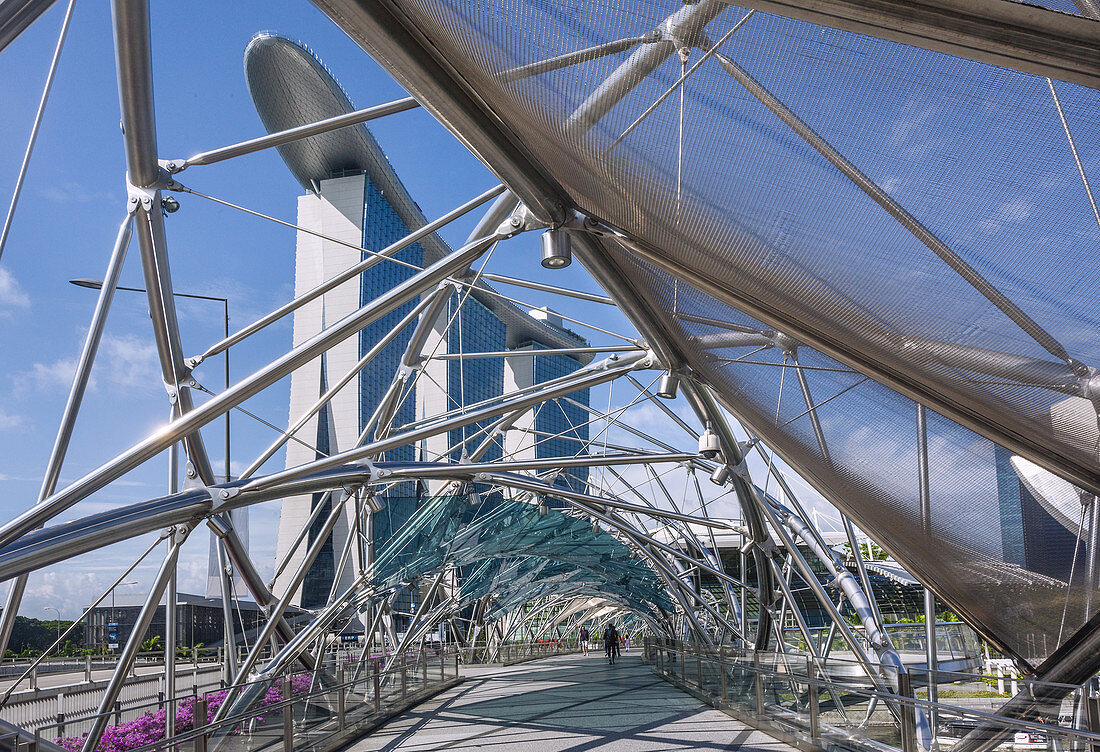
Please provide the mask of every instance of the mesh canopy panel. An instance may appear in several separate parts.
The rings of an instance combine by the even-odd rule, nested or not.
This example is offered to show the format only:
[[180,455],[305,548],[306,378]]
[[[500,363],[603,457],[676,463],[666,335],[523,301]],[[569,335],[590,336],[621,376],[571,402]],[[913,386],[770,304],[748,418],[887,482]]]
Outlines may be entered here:
[[[680,332],[704,378],[713,385],[725,405],[789,461],[826,496],[991,639],[1035,666],[1088,620],[1096,608],[1087,608],[1086,541],[1076,546],[1078,527],[1061,524],[1027,491],[1013,469],[1010,452],[933,412],[928,411],[929,505],[922,511],[918,489],[918,438],[915,403],[807,347],[793,350],[823,432],[824,448],[817,440],[795,366],[778,347],[730,346],[730,327],[767,331],[756,321],[612,247],[617,260],[670,312],[667,322]],[[698,323],[705,318],[725,326]]]
[[[675,81],[682,69],[670,43],[640,44],[640,56],[662,47],[665,60],[610,109],[585,103],[628,52],[509,82],[500,74],[517,66],[616,39],[644,35],[681,6],[671,3],[409,3],[400,6],[566,189],[577,205],[656,249],[678,268],[712,281],[747,303],[788,323],[791,332],[810,332],[894,373],[903,373],[1010,433],[1050,446],[1095,474],[1098,434],[1092,404],[1065,394],[1080,390],[1071,372],[725,72],[713,59],[699,66],[685,86],[682,160],[677,95],[670,97],[615,147],[611,143]],[[721,48],[958,255],[1000,290],[1084,364],[1097,362],[1094,247],[1100,236],[1045,79],[909,47],[757,13]],[[1059,82],[1063,103],[1088,163],[1094,157],[1097,93]],[[745,13],[729,8],[705,29],[715,40]],[[961,373],[958,366],[992,359],[986,351],[1005,354],[1012,367],[994,361]]]
[[[781,357],[773,347],[753,357],[773,365],[727,364],[721,358],[744,358],[744,331],[685,320],[682,313],[757,330],[764,328],[726,302],[880,374],[891,374],[973,417],[990,432],[1065,459],[1082,478],[1099,479],[1097,412],[1083,385],[1097,361],[1097,275],[1093,257],[1100,234],[1046,79],[792,20],[710,2],[687,6],[667,1],[591,2],[399,0],[396,11],[433,49],[579,208],[637,239],[667,268],[716,297],[665,276],[622,249],[612,249],[623,272],[662,312],[666,327],[683,335],[690,365],[708,377],[725,402],[833,500],[997,642],[1034,664],[1051,654],[1086,618],[1079,582],[1068,588],[1077,531],[1055,525],[1020,485],[1006,451],[948,420],[929,416],[932,506],[922,516],[917,490],[914,403],[804,346],[797,350],[814,401],[835,397],[820,413],[827,446],[821,449],[793,373],[785,374],[787,391],[780,405]],[[1054,81],[1086,172],[1096,166],[1100,94]],[[529,76],[516,68],[623,38],[644,39],[630,49]],[[821,153],[832,149],[880,192],[878,202]],[[720,39],[720,54],[704,61],[696,48],[684,63],[675,51],[680,45],[704,47]],[[770,95],[802,122],[802,133],[764,105]],[[685,85],[647,113],[691,65]],[[650,34],[670,17],[682,23],[662,34]],[[1044,539],[1058,541],[1056,554],[1040,551]]]

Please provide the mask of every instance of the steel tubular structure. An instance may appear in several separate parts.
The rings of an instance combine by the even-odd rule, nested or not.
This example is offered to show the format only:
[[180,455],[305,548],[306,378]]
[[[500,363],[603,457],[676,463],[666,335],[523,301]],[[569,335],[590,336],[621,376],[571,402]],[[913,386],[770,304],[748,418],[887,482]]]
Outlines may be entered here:
[[[175,730],[177,567],[189,534],[204,523],[216,537],[228,694],[215,715],[211,749],[218,749],[270,688],[299,671],[310,673],[312,688],[330,686],[345,674],[330,665],[334,633],[362,633],[364,644],[351,673],[354,685],[377,660],[388,674],[430,642],[452,642],[469,661],[506,659],[514,642],[558,641],[617,622],[625,632],[696,643],[720,662],[724,651],[789,654],[788,630],[804,641],[809,665],[824,673],[836,634],[875,692],[896,697],[910,685],[906,667],[885,629],[851,516],[840,514],[855,573],[829,545],[781,468],[797,465],[761,439],[753,415],[704,373],[691,347],[777,352],[775,422],[779,425],[786,371],[794,370],[796,419],[823,465],[833,467],[844,435],[820,413],[835,395],[814,387],[814,370],[874,379],[922,402],[914,415],[919,504],[925,533],[933,530],[927,405],[1096,491],[1096,477],[1074,459],[1054,456],[1022,432],[1012,436],[968,406],[941,399],[926,383],[762,310],[741,294],[671,262],[668,251],[587,215],[486,104],[414,32],[398,1],[320,0],[316,3],[395,75],[413,96],[288,128],[182,159],[162,161],[158,149],[148,0],[112,0],[112,14],[128,199],[37,496],[0,528],[0,579],[11,583],[0,620],[0,652],[7,647],[31,574],[121,542],[152,536],[164,544],[165,554],[82,743],[84,752],[97,750],[161,600],[166,595],[168,736]],[[376,251],[276,219],[306,236],[362,252],[361,258],[246,326],[224,335],[187,358],[175,302],[164,200],[173,192],[200,194],[177,181],[210,165],[351,128],[420,107],[438,118],[499,177],[499,184]],[[602,152],[628,147],[652,112],[703,65],[718,65],[730,77],[1055,361],[918,338],[903,341],[910,354],[936,353],[940,366],[998,379],[1034,379],[1026,386],[1097,401],[1099,377],[1035,318],[711,40],[707,31],[729,8],[722,0],[678,3],[655,29],[511,67],[497,75],[507,85],[619,55],[561,125],[568,138],[604,140],[614,112],[679,53],[682,75]],[[70,483],[60,481],[131,239],[135,235],[160,374],[167,392],[169,423]],[[488,299],[502,301],[533,322],[490,282],[618,310],[635,331],[617,334],[604,322],[583,322],[616,341],[553,347],[464,348],[462,315]],[[244,469],[231,479],[226,428],[226,477],[218,482],[202,430],[365,332],[373,338],[293,414],[277,437],[253,455],[233,445]],[[406,277],[243,377],[205,398],[194,371],[207,359],[249,343],[278,320],[323,306],[336,290],[387,264],[401,266]],[[976,59],[1015,62],[1063,27],[1049,12],[996,2],[966,2],[964,31],[923,46],[966,51],[984,34],[996,38]],[[829,0],[804,8],[773,0],[758,0],[720,40],[730,40],[757,10],[873,31],[893,17],[903,22],[885,37],[924,40],[945,12],[936,3],[881,3],[873,19],[866,4]],[[577,368],[476,401],[448,384],[442,405],[407,411],[414,389],[480,361],[572,358]],[[623,252],[724,301],[743,300],[743,310],[775,330],[674,309],[675,319],[718,329],[688,344],[670,321],[667,302],[639,287],[624,269]],[[486,271],[496,247],[541,232],[575,256],[595,283],[591,291]],[[313,508],[266,582],[230,512],[297,496],[311,496]],[[356,441],[321,449],[315,425],[396,345],[399,357]],[[1095,20],[1083,20],[1062,43],[1020,66],[1095,86],[1097,61],[1083,48],[1098,37]],[[162,455],[170,460],[165,494],[87,514],[93,495]],[[1040,670],[1048,680],[1080,684],[1098,669],[1096,625],[1091,622],[1050,656]],[[398,257],[478,208],[485,212],[463,245],[419,266]],[[39,0],[0,1],[0,51],[52,4]],[[320,556],[331,556],[337,573],[320,604],[297,607]],[[237,581],[263,612],[253,635],[236,633]],[[830,626],[823,645],[804,615],[804,600],[816,601]],[[960,752],[987,751],[998,738],[994,722],[959,746]],[[1004,713],[1026,719],[1049,696],[1014,698]],[[296,444],[311,449],[310,459],[272,471],[270,463]],[[915,741],[930,750],[934,730],[918,707]],[[387,538],[374,539],[385,506],[401,507]],[[635,406],[652,408],[665,428],[638,425]],[[565,415],[566,430],[542,430],[539,415]],[[934,583],[928,583],[926,619],[935,618]],[[933,625],[928,626],[929,665],[937,661]],[[343,525],[350,531],[335,551],[330,536]],[[606,410],[580,394],[608,394]],[[838,358],[837,366],[814,364],[821,353]],[[991,8],[1002,5],[1001,25],[990,22]],[[904,703],[888,702],[902,724]],[[856,616],[866,643],[845,619]],[[692,49],[704,55],[688,69]],[[235,642],[249,646],[238,661]]]

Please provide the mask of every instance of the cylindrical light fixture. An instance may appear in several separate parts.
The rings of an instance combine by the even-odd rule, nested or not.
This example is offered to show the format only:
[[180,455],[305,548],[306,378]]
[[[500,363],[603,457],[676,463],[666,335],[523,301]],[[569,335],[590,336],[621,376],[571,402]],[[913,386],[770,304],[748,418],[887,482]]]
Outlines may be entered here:
[[551,229],[543,233],[541,240],[542,248],[541,263],[543,267],[550,269],[560,269],[569,266],[572,259],[570,239],[568,233],[559,229]]
[[719,465],[710,476],[711,482],[719,486],[724,486],[728,481],[730,474],[730,468],[726,465]]
[[719,437],[713,428],[712,424],[708,421],[704,433],[700,435],[698,444],[699,454],[705,458],[711,459],[717,456],[721,450],[721,446]]
[[482,500],[480,496],[476,491],[472,485],[467,485],[468,503],[470,507],[478,507],[482,504]]
[[661,376],[656,393],[658,397],[665,399],[673,399],[677,396],[679,384],[679,377],[671,371],[667,371]]
[[386,505],[385,499],[379,497],[373,492],[368,492],[364,500],[367,507],[372,514],[376,514],[385,509]]

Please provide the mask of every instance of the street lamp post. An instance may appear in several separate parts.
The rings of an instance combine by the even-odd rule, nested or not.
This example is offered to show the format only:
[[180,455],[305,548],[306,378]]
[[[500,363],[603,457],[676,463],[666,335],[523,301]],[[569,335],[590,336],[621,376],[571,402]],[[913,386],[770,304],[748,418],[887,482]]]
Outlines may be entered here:
[[[229,338],[229,320],[228,299],[220,297],[177,292],[173,292],[172,295],[178,297],[221,302],[224,308],[223,329],[225,338]],[[231,479],[230,464],[230,411],[226,411],[225,415],[224,436],[224,474],[226,483]],[[87,278],[70,279],[71,284],[81,287],[98,290],[102,288],[102,281]],[[224,362],[223,379],[225,390],[230,387],[230,348],[226,347],[224,351]],[[116,286],[115,290],[129,291],[141,293],[147,293],[146,289],[120,286]]]
[[[227,652],[231,642],[232,628],[230,599],[232,595],[230,591],[232,580],[227,578],[223,571],[222,578],[225,643]],[[229,339],[229,299],[221,297],[178,292],[172,292],[173,296],[178,297],[219,302],[223,304],[223,337]],[[231,410],[225,412],[224,433],[224,480],[228,483],[231,479],[231,457],[230,450],[231,428]],[[81,287],[99,290],[103,285],[103,281],[87,278],[70,279],[71,284]],[[223,384],[227,391],[230,385],[230,347],[225,347],[224,354]],[[177,603],[170,597],[166,606],[166,624],[175,624]],[[166,652],[166,671],[169,675],[168,681],[174,681],[174,666],[170,672],[169,667],[173,663]],[[128,291],[147,294],[146,289],[121,286],[116,286],[116,290]],[[168,644],[165,650],[174,651],[174,644]],[[212,544],[220,547],[224,545],[219,539]],[[219,549],[219,562],[223,559]],[[194,645],[192,633],[190,643]],[[169,643],[175,643],[173,638]]]
[[50,607],[48,606],[43,609],[44,611],[53,610],[57,615],[56,627],[57,633],[57,641],[60,642],[61,632],[61,624],[60,626],[61,616],[60,611],[55,607]]

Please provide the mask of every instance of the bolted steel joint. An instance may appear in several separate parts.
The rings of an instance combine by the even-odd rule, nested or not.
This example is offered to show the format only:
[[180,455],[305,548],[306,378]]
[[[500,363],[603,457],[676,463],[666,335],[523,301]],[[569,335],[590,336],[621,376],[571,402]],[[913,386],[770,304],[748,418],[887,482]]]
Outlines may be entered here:
[[1077,374],[1082,396],[1100,407],[1100,371],[1091,367],[1085,367],[1085,372],[1082,374]]
[[169,160],[158,160],[160,167],[169,174],[175,174],[184,170],[187,166],[185,159],[173,159]]
[[525,205],[521,204],[508,219],[503,222],[496,230],[496,234],[506,237],[512,237],[521,232],[546,227],[546,223],[539,220],[535,217]]

